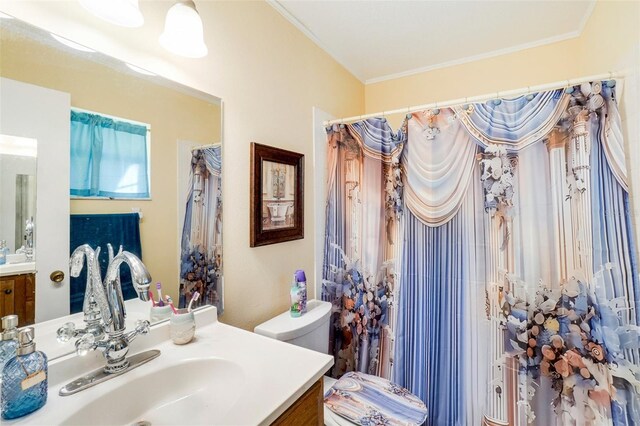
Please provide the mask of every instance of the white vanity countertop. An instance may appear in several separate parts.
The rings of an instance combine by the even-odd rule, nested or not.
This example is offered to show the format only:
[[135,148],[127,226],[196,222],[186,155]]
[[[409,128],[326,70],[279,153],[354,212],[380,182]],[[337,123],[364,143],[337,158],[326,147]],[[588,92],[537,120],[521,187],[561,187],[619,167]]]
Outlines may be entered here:
[[[122,375],[71,396],[58,397],[59,388],[76,377],[90,371],[102,362],[102,355],[91,355],[83,358],[65,357],[50,364],[48,402],[43,408],[25,417],[12,421],[3,421],[4,424],[31,424],[38,425],[63,424],[71,414],[133,380],[194,359],[223,360],[233,362],[241,372],[234,380],[226,380],[222,377],[214,385],[229,393],[240,395],[233,403],[213,409],[206,400],[196,408],[208,413],[207,424],[232,425],[268,425],[275,420],[316,382],[333,364],[333,357],[261,336],[250,332],[220,323],[215,320],[216,308],[210,307],[199,311],[195,316],[198,324],[195,341],[183,346],[174,345],[169,339],[168,323],[159,324],[153,328],[150,335],[139,337],[132,345],[130,355],[149,349],[158,349],[162,352],[159,357]],[[163,377],[158,374],[158,386],[171,386],[179,377]],[[180,412],[180,425],[190,425],[188,412]],[[96,416],[94,424],[110,424],[109,419]],[[126,400],[136,405],[136,394],[127,394]],[[67,373],[71,366],[74,376]],[[119,410],[116,406],[110,410]]]
[[7,263],[0,266],[0,277],[5,276],[15,275],[29,273],[33,273],[36,271],[35,262],[22,262],[18,263]]

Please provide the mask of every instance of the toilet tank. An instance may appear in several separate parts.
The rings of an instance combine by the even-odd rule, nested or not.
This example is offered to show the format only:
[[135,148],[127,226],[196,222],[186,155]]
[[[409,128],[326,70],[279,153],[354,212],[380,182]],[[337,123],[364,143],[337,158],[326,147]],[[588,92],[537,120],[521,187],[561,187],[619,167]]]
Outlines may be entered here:
[[316,300],[310,300],[307,304],[307,312],[299,317],[291,317],[289,311],[283,313],[255,327],[254,332],[261,335],[279,340],[319,352],[328,353],[329,333],[329,323],[331,315],[332,303]]

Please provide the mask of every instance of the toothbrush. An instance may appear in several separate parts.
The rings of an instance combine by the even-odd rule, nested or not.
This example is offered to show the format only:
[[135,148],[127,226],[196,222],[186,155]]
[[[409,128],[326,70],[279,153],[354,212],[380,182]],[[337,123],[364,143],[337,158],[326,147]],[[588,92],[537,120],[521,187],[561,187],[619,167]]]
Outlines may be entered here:
[[187,312],[191,312],[191,308],[193,303],[199,299],[200,293],[196,291],[192,294],[192,297],[189,303],[187,308]]
[[164,306],[165,303],[164,302],[162,296],[161,287],[161,283],[157,281],[156,286],[158,294],[158,306]]
[[177,315],[178,313],[173,303],[172,299],[169,295],[165,295],[165,298],[166,302],[171,308],[174,314]]
[[153,292],[150,290],[149,289],[148,294],[150,299],[152,303],[152,306],[157,306],[157,305],[154,300]]

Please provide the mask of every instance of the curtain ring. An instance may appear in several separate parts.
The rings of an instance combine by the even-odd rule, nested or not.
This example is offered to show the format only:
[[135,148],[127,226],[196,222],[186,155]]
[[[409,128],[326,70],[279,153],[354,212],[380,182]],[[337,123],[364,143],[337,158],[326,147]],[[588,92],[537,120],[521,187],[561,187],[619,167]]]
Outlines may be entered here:
[[526,100],[529,101],[533,100],[534,96],[532,92],[531,91],[530,86],[527,86],[527,93],[525,97]]
[[571,85],[571,83],[569,79],[567,81],[567,86],[565,88],[565,93],[570,94],[574,92],[574,88]]
[[406,119],[408,120],[412,118],[412,115],[410,111],[410,107],[408,105],[406,115]]
[[497,106],[501,104],[502,103],[502,99],[501,101],[499,91],[496,92],[496,97],[493,101],[494,106]]

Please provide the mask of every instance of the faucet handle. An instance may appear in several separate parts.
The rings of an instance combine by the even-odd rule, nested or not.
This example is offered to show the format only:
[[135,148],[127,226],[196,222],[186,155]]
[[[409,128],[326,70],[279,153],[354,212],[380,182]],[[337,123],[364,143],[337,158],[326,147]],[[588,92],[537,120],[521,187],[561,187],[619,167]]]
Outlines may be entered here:
[[94,335],[90,333],[86,333],[80,338],[76,342],[76,353],[80,356],[85,356],[89,352],[96,349],[98,346]]
[[147,320],[137,320],[135,326],[135,332],[137,332],[137,334],[143,334],[143,335],[148,333],[150,329],[150,322]]
[[76,336],[76,328],[74,322],[67,322],[61,327],[57,330],[57,341],[60,343],[64,343],[68,342],[72,338]]
[[125,335],[126,341],[129,343],[133,341],[138,335],[144,335],[148,333],[150,329],[150,322],[146,320],[138,320],[136,322],[135,329]]

